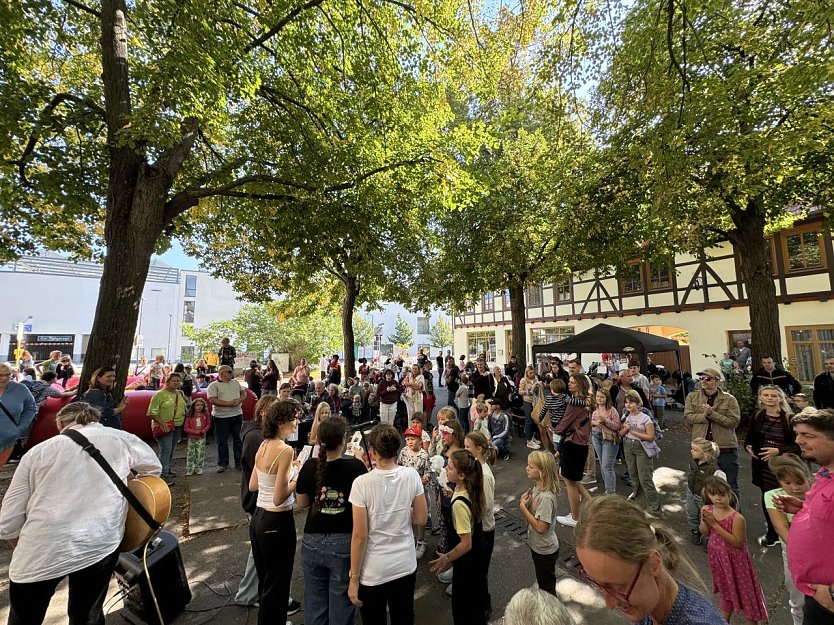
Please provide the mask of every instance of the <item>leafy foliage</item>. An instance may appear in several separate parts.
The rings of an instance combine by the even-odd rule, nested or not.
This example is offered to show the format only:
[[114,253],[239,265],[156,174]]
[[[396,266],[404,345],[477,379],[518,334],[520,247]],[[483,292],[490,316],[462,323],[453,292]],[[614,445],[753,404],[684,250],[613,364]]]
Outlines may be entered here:
[[413,330],[409,324],[398,313],[394,326],[394,331],[387,336],[388,340],[399,350],[406,350],[410,348],[413,343]]
[[361,315],[356,314],[353,319],[354,340],[356,347],[365,347],[371,345],[373,345],[375,337],[375,329],[371,321]]
[[454,342],[454,338],[453,329],[450,323],[445,320],[444,318],[440,317],[435,324],[431,326],[429,334],[429,342],[432,347],[442,348],[445,347],[452,346]]

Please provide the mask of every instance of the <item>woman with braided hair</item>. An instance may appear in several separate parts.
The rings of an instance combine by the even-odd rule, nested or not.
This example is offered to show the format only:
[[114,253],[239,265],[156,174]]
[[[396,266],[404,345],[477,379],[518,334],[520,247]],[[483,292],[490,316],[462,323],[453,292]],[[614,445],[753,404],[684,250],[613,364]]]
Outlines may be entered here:
[[299,508],[309,507],[301,550],[301,559],[305,582],[305,623],[313,625],[352,625],[355,621],[356,609],[348,597],[351,537],[353,528],[353,513],[349,497],[354,480],[367,472],[365,465],[360,459],[343,456],[348,428],[347,422],[342,416],[331,417],[320,422],[317,434],[318,446],[317,458],[310,458],[301,469],[297,485],[297,503]]

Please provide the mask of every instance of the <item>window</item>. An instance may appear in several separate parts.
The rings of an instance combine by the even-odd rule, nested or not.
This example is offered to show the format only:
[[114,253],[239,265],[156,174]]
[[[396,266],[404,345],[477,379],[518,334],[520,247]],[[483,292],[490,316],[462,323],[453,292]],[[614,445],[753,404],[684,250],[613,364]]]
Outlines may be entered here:
[[565,339],[574,335],[574,326],[552,326],[554,327],[532,328],[532,345],[538,345],[547,344]]
[[425,335],[429,334],[430,330],[430,317],[423,317],[417,316],[417,326],[416,330],[418,335]]
[[542,291],[542,287],[539,283],[539,285],[531,285],[526,288],[526,303],[528,307],[534,306],[538,306],[542,305],[543,297]]
[[824,267],[823,248],[820,241],[822,234],[819,230],[807,228],[787,234],[782,237],[782,246],[787,272],[800,271]]
[[728,343],[728,351],[732,352],[732,351],[736,346],[738,340],[744,341],[745,346],[750,347],[752,335],[750,330],[738,330],[736,331],[727,331]]
[[486,354],[488,362],[495,362],[497,354],[496,349],[496,344],[495,331],[490,332],[475,332],[467,333],[467,354],[469,359],[473,361],[481,354]]
[[185,363],[194,362],[196,359],[196,346],[181,346],[181,355],[180,360]]
[[824,369],[823,363],[825,359],[834,356],[834,325],[815,325],[813,326],[798,326],[786,328],[788,350],[790,366],[795,377],[800,381],[807,384],[811,384],[815,376]]
[[494,293],[488,292],[483,295],[482,304],[482,311],[490,311],[494,310]]
[[623,294],[643,293],[643,284],[641,267],[640,263],[632,263],[620,272],[621,286],[621,290]]
[[554,290],[554,298],[556,302],[568,302],[572,301],[572,291],[570,278],[567,279],[559,283],[555,283],[553,288]]
[[186,275],[185,286],[185,297],[196,297],[197,281],[197,277],[194,275]]
[[510,292],[509,290],[505,290],[503,295],[504,301],[504,308],[506,309],[510,309],[511,307],[511,299]]
[[665,290],[670,289],[672,285],[671,276],[671,270],[668,266],[656,268],[649,266],[647,268],[647,273],[649,281],[649,290]]
[[192,299],[191,301],[184,301],[183,316],[182,323],[194,323],[195,303]]

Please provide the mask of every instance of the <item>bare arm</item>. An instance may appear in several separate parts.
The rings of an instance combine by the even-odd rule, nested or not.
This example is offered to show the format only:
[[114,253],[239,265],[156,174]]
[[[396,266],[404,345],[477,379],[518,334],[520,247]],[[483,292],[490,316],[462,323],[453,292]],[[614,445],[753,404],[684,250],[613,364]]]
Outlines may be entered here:
[[352,507],[353,521],[353,527],[351,541],[351,547],[350,562],[348,595],[353,604],[361,607],[362,603],[358,598],[358,594],[361,571],[368,539],[368,521],[366,508],[358,506],[355,503]]

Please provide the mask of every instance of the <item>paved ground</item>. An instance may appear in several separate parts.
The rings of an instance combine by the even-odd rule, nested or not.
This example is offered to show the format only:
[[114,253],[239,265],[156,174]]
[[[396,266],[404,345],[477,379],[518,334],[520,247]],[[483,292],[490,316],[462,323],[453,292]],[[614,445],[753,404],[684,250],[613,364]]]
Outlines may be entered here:
[[[232,603],[248,553],[248,528],[237,501],[240,473],[234,471],[218,474],[209,465],[204,476],[178,479],[174,491],[174,511],[167,527],[180,537],[182,554],[193,596],[187,612],[176,619],[173,625],[201,625],[210,621],[219,625],[242,625],[256,623],[257,609],[237,606]],[[513,440],[511,460],[495,464],[498,530],[490,574],[490,589],[495,610],[493,623],[500,623],[504,607],[516,590],[534,583],[533,567],[524,540],[525,523],[518,510],[518,496],[530,485],[523,472],[527,450],[522,441]],[[683,508],[689,440],[680,424],[683,415],[673,413],[666,419],[673,424],[663,441],[662,466],[656,469],[655,480],[662,493],[666,520],[678,531],[685,549],[695,562],[708,584],[710,579],[705,549],[689,544]],[[754,539],[764,531],[759,491],[750,484],[750,463],[743,457],[741,471],[743,510],[748,521],[748,540],[771,611],[771,624],[789,625],[779,549],[761,549]],[[601,596],[577,579],[571,530],[559,526],[561,578],[557,590],[579,625],[589,623],[604,625],[625,622],[619,615],[605,609]],[[416,625],[452,625],[451,610],[444,588],[429,571],[428,555],[419,563],[416,596]],[[0,549],[0,621],[5,621],[8,613],[7,571],[12,551],[5,544]],[[53,625],[65,622],[66,586],[62,583],[53,601],[45,623]],[[121,613],[122,606],[115,581],[111,586],[112,600],[107,617],[108,625],[127,623]],[[292,594],[301,600],[304,591],[299,560],[296,556]],[[0,492],[4,492],[13,471],[8,465],[0,473]],[[183,476],[185,444],[179,447],[174,466]],[[568,509],[564,492],[559,499],[560,515]],[[295,516],[300,538],[305,512]],[[290,618],[294,624],[304,623],[304,611]],[[618,479],[618,491],[625,496],[630,490]],[[212,445],[207,454],[208,460],[216,456]],[[618,476],[624,468],[617,465]]]

